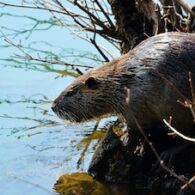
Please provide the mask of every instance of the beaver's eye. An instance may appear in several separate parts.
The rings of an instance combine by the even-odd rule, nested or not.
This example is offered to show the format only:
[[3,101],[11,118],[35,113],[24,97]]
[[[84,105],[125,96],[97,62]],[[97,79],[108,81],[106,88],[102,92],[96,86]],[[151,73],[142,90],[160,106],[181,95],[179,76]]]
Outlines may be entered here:
[[68,91],[66,94],[67,98],[68,97],[72,96],[75,92],[73,91]]
[[87,79],[85,83],[86,86],[90,89],[97,89],[98,87],[98,82],[94,79],[96,78],[91,77]]

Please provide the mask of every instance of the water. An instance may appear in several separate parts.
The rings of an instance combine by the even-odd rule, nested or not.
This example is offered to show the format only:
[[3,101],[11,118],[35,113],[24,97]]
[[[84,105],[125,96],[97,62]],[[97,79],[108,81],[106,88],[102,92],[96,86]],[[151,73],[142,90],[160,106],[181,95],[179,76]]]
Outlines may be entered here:
[[[85,145],[78,143],[92,131],[96,121],[92,121],[87,123],[77,125],[65,122],[59,119],[50,109],[52,101],[64,88],[75,79],[70,76],[59,77],[60,75],[53,70],[65,70],[62,66],[51,66],[52,70],[48,70],[45,66],[36,65],[35,63],[27,63],[27,67],[22,59],[18,62],[12,61],[14,54],[25,55],[16,47],[2,47],[9,44],[4,40],[7,39],[16,44],[22,43],[26,47],[32,46],[36,51],[25,48],[25,50],[35,56],[37,56],[38,50],[43,50],[56,53],[66,62],[73,60],[67,56],[72,52],[71,48],[77,49],[77,53],[83,52],[83,43],[86,45],[85,51],[96,52],[93,46],[77,39],[65,29],[60,27],[54,27],[46,31],[35,31],[31,34],[27,33],[4,37],[2,33],[8,35],[14,33],[6,28],[21,30],[32,27],[32,21],[20,16],[29,15],[43,20],[51,17],[50,13],[33,10],[28,10],[13,8],[6,8],[1,8],[1,14],[6,13],[0,17],[1,28],[0,41],[1,52],[0,57],[0,133],[0,195],[10,195],[15,194],[19,195],[28,194],[36,195],[55,194],[53,186],[59,176],[65,173],[70,173],[78,171],[86,171],[88,167],[93,151],[92,147],[95,141],[89,146],[83,160],[79,167],[77,163],[84,149]],[[41,57],[48,56],[53,56],[53,54],[43,53],[39,52]],[[85,63],[91,64],[89,59]],[[6,15],[7,13],[15,15],[13,16]],[[47,27],[47,24],[41,26],[39,27]],[[77,63],[79,59],[74,59]],[[97,66],[97,63],[92,64]]]
[[[97,141],[93,141],[89,146],[82,162],[78,169],[77,163],[86,145],[78,146],[82,139],[93,130],[96,121],[80,124],[73,124],[62,121],[55,116],[50,109],[52,100],[70,83],[75,79],[70,76],[55,78],[60,75],[53,71],[46,71],[43,66],[39,71],[30,66],[32,70],[19,63],[8,61],[0,61],[0,158],[0,195],[13,195],[11,194],[21,195],[25,194],[32,195],[39,195],[56,194],[52,187],[60,175],[79,171],[86,171],[93,153],[93,144]],[[65,54],[67,52],[60,49],[74,48],[78,50],[83,50],[83,45],[85,45],[85,50],[92,52],[97,53],[93,46],[84,42],[80,41],[63,28],[58,27],[54,27],[46,31],[36,31],[29,35],[28,33],[9,37],[15,43],[21,42],[26,46],[31,43],[38,49]],[[2,33],[9,33],[11,32],[3,27],[15,29],[23,29],[30,26],[31,21],[27,19],[7,16],[1,16],[0,19]],[[41,19],[49,18],[51,13],[41,12],[34,10],[26,10],[15,8],[6,8],[1,8],[1,13],[7,13],[17,15],[24,15],[37,16]],[[9,58],[16,53],[21,54],[16,47],[4,48],[3,45],[7,44],[1,35],[0,41],[1,51],[0,58]],[[118,55],[117,51],[110,48],[107,44],[106,48],[116,56]],[[54,47],[43,43],[46,42],[58,46]],[[99,128],[105,124],[103,120]],[[37,55],[35,51],[32,55]],[[91,64],[88,60],[86,63]],[[13,1],[16,3],[21,1]]]
[[[82,125],[82,126],[70,124],[66,124],[55,116],[50,109],[51,105],[50,101],[71,81],[71,78],[55,79],[55,75],[47,73],[48,74],[37,72],[25,71],[18,69],[2,68],[1,71],[2,74],[0,78],[1,87],[0,122],[1,120],[0,139],[0,165],[1,169],[0,180],[1,186],[0,193],[1,195],[18,194],[48,194],[47,191],[52,192],[52,187],[56,180],[61,174],[75,171],[77,162],[81,151],[77,151],[75,145],[82,139],[83,130],[90,130],[94,122]],[[42,95],[46,95],[48,99],[45,103],[32,103],[24,100],[24,102],[16,102],[23,100],[23,97],[31,99],[35,101],[40,99],[44,99]],[[46,119],[60,124],[54,124],[48,125]],[[13,103],[6,103],[5,100],[13,101]],[[82,169],[86,170],[87,167],[83,165]],[[38,122],[34,121],[33,119],[42,121]],[[28,119],[19,119],[26,117]],[[42,188],[35,186],[40,185]]]
[[[73,124],[65,122],[59,119],[50,109],[52,100],[58,95],[60,91],[70,83],[74,78],[68,76],[56,79],[56,75],[50,72],[46,73],[35,71],[26,71],[22,69],[18,69],[7,67],[1,68],[0,85],[0,150],[0,182],[1,186],[0,191],[0,195],[23,194],[41,195],[48,194],[56,194],[53,190],[53,186],[59,176],[65,173],[70,173],[80,171],[86,171],[88,167],[93,151],[92,146],[96,141],[90,144],[85,156],[78,169],[78,162],[84,149],[85,145],[78,146],[82,139],[92,131],[96,121],[80,124]],[[107,123],[102,120],[100,127]]]

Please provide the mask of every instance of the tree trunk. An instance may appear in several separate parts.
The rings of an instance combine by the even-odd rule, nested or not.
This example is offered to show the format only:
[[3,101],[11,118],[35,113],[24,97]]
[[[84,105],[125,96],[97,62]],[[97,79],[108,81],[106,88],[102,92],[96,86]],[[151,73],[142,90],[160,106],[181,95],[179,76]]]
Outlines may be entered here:
[[151,0],[142,1],[128,0],[107,0],[110,5],[116,21],[116,29],[120,35],[121,39],[121,52],[122,54],[126,53],[133,48],[138,44],[145,39],[158,33],[160,24],[159,16],[159,12],[155,10],[156,6],[156,4]]

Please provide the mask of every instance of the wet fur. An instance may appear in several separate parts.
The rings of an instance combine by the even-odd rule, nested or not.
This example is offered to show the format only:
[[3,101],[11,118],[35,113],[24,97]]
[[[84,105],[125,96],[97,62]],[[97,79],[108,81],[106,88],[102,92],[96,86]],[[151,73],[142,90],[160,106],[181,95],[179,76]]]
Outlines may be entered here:
[[[167,119],[172,115],[173,119],[172,125],[187,135],[195,135],[193,119],[189,109],[183,107],[176,101],[179,99],[183,101],[191,98],[190,88],[188,78],[189,71],[192,72],[192,78],[195,78],[195,34],[177,33],[165,33],[160,35],[150,38],[140,44],[130,52],[111,62],[97,68],[93,69],[76,79],[70,86],[66,88],[54,102],[53,107],[54,112],[61,118],[76,122],[85,121],[108,114],[122,115],[131,129],[138,129],[132,117],[135,116],[140,123],[145,129],[149,129],[164,118]],[[129,105],[125,104],[127,95],[124,87],[130,88],[130,100]]]

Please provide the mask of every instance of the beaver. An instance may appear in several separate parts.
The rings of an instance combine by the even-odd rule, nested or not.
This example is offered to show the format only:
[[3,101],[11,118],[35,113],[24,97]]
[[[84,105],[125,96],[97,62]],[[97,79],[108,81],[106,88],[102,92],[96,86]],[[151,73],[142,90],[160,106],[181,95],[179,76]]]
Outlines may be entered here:
[[[178,100],[182,102],[191,100],[192,96],[190,88],[189,77],[189,72],[191,72],[192,78],[195,78],[195,34],[176,32],[170,32],[161,34],[148,38],[126,54],[104,65],[90,70],[79,77],[63,91],[53,102],[52,109],[58,116],[64,119],[75,122],[81,122],[110,114],[122,116],[125,120],[129,129],[137,135],[138,128],[134,119],[136,118],[145,131],[149,131],[153,127],[164,119],[168,120],[171,115],[172,119],[171,125],[179,131],[188,136],[195,136],[195,130],[193,118],[189,108],[184,107]],[[127,91],[125,88],[130,90],[128,105],[127,104]]]

